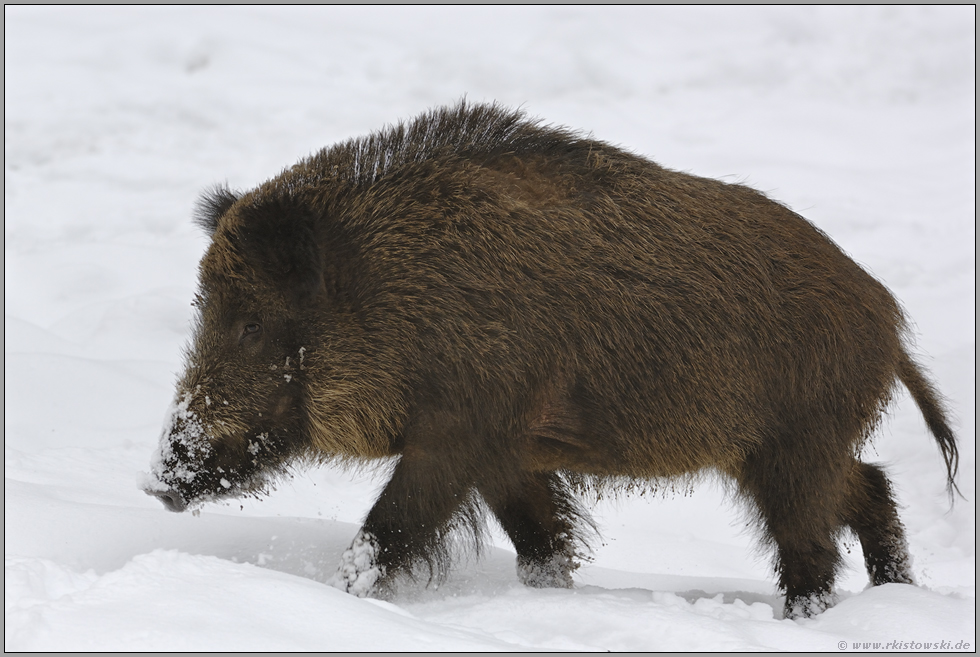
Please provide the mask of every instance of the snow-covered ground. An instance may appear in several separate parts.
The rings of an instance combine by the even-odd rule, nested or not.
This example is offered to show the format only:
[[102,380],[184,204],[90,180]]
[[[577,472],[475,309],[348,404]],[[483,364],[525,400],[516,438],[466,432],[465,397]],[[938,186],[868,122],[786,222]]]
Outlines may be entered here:
[[[843,8],[68,8],[5,7],[5,414],[5,649],[10,650],[747,650],[770,649],[849,651],[859,648],[975,648],[975,7]],[[444,586],[406,590],[390,602],[356,599],[325,585],[384,477],[325,469],[306,470],[266,500],[207,506],[199,516],[172,514],[137,488],[138,473],[149,466],[189,332],[196,271],[206,241],[188,219],[198,192],[214,181],[248,189],[313,150],[463,97],[498,101],[638,151],[669,167],[756,186],[810,218],[895,292],[916,322],[919,353],[955,411],[962,460],[959,484],[965,498],[948,507],[941,458],[910,398],[902,397],[865,458],[888,463],[903,509],[919,586],[890,585],[868,590],[858,545],[852,539],[838,606],[811,620],[784,621],[768,563],[743,512],[711,480],[685,494],[604,501],[593,509],[604,539],[572,590],[530,590],[517,583],[511,547],[500,537],[482,560],[464,560]]]

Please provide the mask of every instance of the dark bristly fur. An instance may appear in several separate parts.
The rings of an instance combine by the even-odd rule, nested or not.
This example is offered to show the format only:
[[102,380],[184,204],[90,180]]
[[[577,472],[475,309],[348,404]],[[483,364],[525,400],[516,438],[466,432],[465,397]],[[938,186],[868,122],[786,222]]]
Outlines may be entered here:
[[566,130],[547,127],[499,106],[459,104],[324,150],[242,195],[217,186],[202,197],[195,218],[212,238],[200,268],[199,321],[148,490],[175,511],[222,496],[259,493],[293,462],[397,458],[389,481],[344,557],[335,584],[358,595],[377,595],[419,563],[443,573],[451,558],[445,535],[467,525],[478,535],[484,508],[493,513],[516,547],[520,579],[532,586],[568,586],[592,523],[573,495],[583,487],[619,489],[719,472],[730,478],[757,512],[765,539],[773,545],[788,617],[813,615],[832,603],[840,532],[855,531],[873,584],[911,581],[903,529],[885,472],[856,458],[901,382],[910,391],[941,451],[953,491],[958,449],[939,395],[907,353],[905,317],[891,294],[808,221],[752,189],[671,171],[639,156]]
[[225,186],[215,185],[203,192],[195,206],[194,213],[194,222],[209,235],[213,234],[217,228],[218,221],[231,207],[239,198],[238,194],[234,193]]

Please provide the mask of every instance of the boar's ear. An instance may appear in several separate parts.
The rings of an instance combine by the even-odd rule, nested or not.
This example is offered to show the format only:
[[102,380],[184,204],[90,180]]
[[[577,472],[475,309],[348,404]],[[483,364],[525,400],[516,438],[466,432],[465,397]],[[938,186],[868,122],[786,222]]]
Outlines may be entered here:
[[307,305],[324,291],[324,257],[317,239],[315,216],[310,211],[301,207],[290,207],[284,204],[274,203],[251,208],[237,231],[244,257],[258,272],[275,286],[283,290],[287,298],[294,304]]
[[204,230],[209,236],[213,235],[220,219],[240,197],[239,193],[233,192],[225,185],[214,185],[204,191],[196,203],[193,214],[194,223]]

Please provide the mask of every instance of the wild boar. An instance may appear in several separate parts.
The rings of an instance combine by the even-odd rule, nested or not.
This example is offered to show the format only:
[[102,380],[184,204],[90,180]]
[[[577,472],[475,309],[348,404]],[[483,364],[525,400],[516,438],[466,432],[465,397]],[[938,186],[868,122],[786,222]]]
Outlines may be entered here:
[[425,564],[438,575],[449,565],[446,535],[458,527],[478,529],[486,509],[496,517],[516,548],[518,577],[528,586],[570,587],[591,521],[577,499],[580,492],[673,481],[712,471],[732,481],[757,514],[764,541],[774,547],[776,570],[788,618],[811,616],[832,604],[840,533],[849,529],[859,537],[871,583],[912,582],[903,527],[884,470],[857,458],[901,382],[918,405],[945,461],[950,493],[955,489],[958,450],[940,396],[909,354],[907,321],[893,295],[807,220],[755,190],[666,169],[643,157],[566,129],[550,127],[499,106],[463,103],[324,149],[247,193],[216,187],[203,196],[195,218],[212,239],[201,264],[194,337],[146,489],[174,512],[222,497],[261,494],[294,464],[396,458],[392,474],[342,561],[333,584],[356,595],[385,595],[395,578]]

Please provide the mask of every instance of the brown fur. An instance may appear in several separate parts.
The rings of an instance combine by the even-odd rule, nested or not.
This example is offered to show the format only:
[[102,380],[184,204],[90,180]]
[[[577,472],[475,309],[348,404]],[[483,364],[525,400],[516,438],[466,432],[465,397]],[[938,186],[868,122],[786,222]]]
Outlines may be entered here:
[[[478,525],[482,503],[492,511],[517,547],[520,576],[527,584],[568,586],[589,520],[572,496],[579,485],[670,479],[712,470],[728,475],[757,510],[765,536],[775,547],[788,616],[812,615],[829,604],[840,558],[835,538],[848,526],[859,535],[873,583],[910,582],[901,524],[883,471],[856,459],[900,382],[910,389],[942,451],[952,488],[958,452],[939,397],[906,352],[906,323],[894,297],[808,221],[754,190],[669,170],[610,145],[526,120],[519,112],[462,104],[322,151],[247,194],[212,189],[199,206],[198,219],[213,239],[201,266],[200,319],[155,470],[160,483],[151,491],[176,510],[217,496],[255,493],[296,459],[323,461],[399,456],[390,478],[342,565],[340,586],[359,594],[378,594],[417,563],[446,566],[445,532],[457,525]],[[369,565],[355,559],[358,550],[367,550]]]

